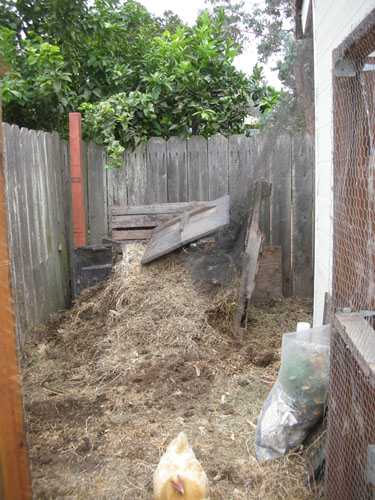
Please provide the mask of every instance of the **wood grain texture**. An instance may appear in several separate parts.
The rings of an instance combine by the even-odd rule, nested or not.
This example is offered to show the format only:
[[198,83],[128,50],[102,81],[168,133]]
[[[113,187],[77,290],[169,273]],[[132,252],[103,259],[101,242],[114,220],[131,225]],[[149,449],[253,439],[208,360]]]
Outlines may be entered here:
[[249,198],[248,194],[250,183],[250,177],[253,172],[250,167],[249,154],[249,138],[243,135],[234,135],[229,138],[229,190],[231,207],[239,207],[242,209],[246,209],[249,205]]
[[177,202],[175,203],[162,203],[146,205],[127,205],[111,206],[111,212],[112,216],[130,214],[136,215],[139,214],[160,214],[175,213],[180,212],[189,207],[198,206],[203,203],[195,202]]
[[5,184],[5,176],[3,158],[3,146],[1,104],[0,97],[0,312],[2,323],[0,339],[0,498],[8,500],[27,500],[32,498],[31,484],[24,419],[23,412],[17,343],[15,315],[11,279],[10,253],[8,235],[7,206]]
[[166,142],[163,138],[153,137],[147,142],[147,187],[145,204],[168,201],[167,174],[167,155]]
[[167,142],[167,168],[168,190],[168,202],[179,202],[188,200],[187,162],[187,141],[176,137],[170,137]]
[[[107,208],[108,206],[107,197],[113,196],[113,186],[119,186],[126,190],[126,182],[113,182],[107,188],[107,176],[105,168],[105,159],[102,148],[91,141],[87,146],[87,170],[88,192],[89,203],[88,218],[88,224],[90,237],[89,239],[90,245],[97,245],[102,243],[102,238],[108,236],[108,217]],[[110,201],[113,203],[123,202],[123,200],[116,199]],[[112,169],[115,170],[122,170],[120,169]]]
[[313,232],[314,228],[313,224],[314,198],[314,180],[312,167],[314,159],[313,137],[302,135],[295,135],[292,140],[292,191],[293,209],[292,232],[293,236],[292,275],[292,294],[303,297],[311,297],[313,292],[313,266],[314,266],[312,249],[313,241]]
[[207,201],[209,197],[208,166],[208,149],[207,140],[200,136],[193,136],[188,140],[187,147],[188,173],[188,192],[189,200],[203,201]]
[[291,283],[292,279],[291,274],[291,179],[291,138],[285,135],[283,136],[278,136],[274,142],[272,150],[270,150],[271,159],[273,168],[271,169],[272,191],[271,218],[272,222],[271,231],[271,245],[281,245],[283,250],[283,296],[290,296],[292,289]]
[[282,248],[279,246],[265,246],[259,260],[258,270],[255,279],[255,286],[251,298],[251,303],[266,303],[273,299],[280,299],[283,297],[282,290]]
[[127,171],[127,203],[130,205],[141,205],[145,203],[147,198],[147,172],[146,149],[146,144],[142,144],[133,151],[126,151],[125,160]]
[[214,200],[224,195],[228,194],[228,141],[224,136],[219,135],[208,138],[208,164],[209,186],[209,200]]
[[70,156],[71,175],[72,189],[73,217],[74,242],[75,246],[85,246],[87,243],[87,226],[85,204],[84,164],[81,125],[81,113],[69,113]]

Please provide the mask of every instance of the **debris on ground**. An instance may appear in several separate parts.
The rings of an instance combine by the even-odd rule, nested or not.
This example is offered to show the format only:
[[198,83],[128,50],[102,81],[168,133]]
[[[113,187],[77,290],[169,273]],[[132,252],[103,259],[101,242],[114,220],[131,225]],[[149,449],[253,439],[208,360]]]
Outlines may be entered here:
[[305,452],[294,453],[261,467],[255,457],[254,442],[257,419],[263,404],[276,379],[280,364],[281,337],[284,332],[293,331],[298,320],[311,322],[312,301],[294,297],[272,301],[268,304],[250,304],[243,344],[236,342],[232,335],[233,315],[237,308],[236,293],[238,282],[204,289],[198,286],[189,269],[189,258],[183,252],[170,254],[145,267],[140,263],[144,250],[143,245],[128,245],[109,279],[83,292],[71,310],[52,317],[48,323],[35,329],[28,338],[23,356],[23,383],[35,499],[147,500],[152,498],[152,479],[154,471],[169,442],[181,431],[185,432],[210,482],[211,500],[268,499],[315,499],[314,486],[307,483]]

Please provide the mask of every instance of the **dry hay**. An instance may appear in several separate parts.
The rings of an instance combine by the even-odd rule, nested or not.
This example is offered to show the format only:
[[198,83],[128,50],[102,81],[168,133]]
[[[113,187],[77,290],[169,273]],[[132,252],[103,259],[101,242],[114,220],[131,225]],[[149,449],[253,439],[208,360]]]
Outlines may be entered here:
[[49,323],[36,329],[27,341],[23,362],[24,388],[35,498],[41,499],[152,499],[151,478],[160,456],[168,443],[180,430],[184,430],[209,477],[211,485],[211,499],[315,499],[313,491],[306,484],[306,463],[303,451],[261,467],[256,461],[253,449],[256,422],[263,403],[277,375],[282,332],[293,330],[297,321],[311,321],[311,302],[295,298],[251,307],[251,320],[244,345],[237,344],[230,335],[230,325],[235,305],[235,295],[229,288],[220,290],[215,294],[204,294],[195,288],[181,254],[168,255],[146,267],[139,265],[144,247],[130,246],[109,280],[83,293],[73,309],[51,319]]

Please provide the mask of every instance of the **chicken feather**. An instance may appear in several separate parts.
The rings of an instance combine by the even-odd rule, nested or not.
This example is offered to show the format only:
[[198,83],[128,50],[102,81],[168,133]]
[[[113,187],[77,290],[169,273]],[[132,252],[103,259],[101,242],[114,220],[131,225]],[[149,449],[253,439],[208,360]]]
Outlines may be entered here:
[[209,487],[207,477],[188,442],[185,433],[181,432],[169,445],[165,453],[161,458],[154,474],[154,500],[209,500]]

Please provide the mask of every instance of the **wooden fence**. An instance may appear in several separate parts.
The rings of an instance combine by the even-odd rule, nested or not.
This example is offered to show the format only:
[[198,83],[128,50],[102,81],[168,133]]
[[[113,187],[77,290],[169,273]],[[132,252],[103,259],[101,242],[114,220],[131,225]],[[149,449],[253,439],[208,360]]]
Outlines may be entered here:
[[314,166],[312,137],[308,135],[275,135],[263,134],[250,137],[235,135],[227,139],[222,136],[215,136],[207,140],[201,137],[193,137],[187,141],[173,137],[166,141],[160,138],[153,138],[133,152],[127,151],[121,169],[105,170],[106,157],[102,148],[92,143],[85,147],[89,240],[93,244],[99,244],[109,231],[109,206],[121,204],[150,204],[156,202],[171,202],[212,200],[229,193],[232,205],[245,205],[249,203],[248,190],[252,182],[262,177],[272,182],[272,195],[263,208],[260,225],[269,245],[283,245],[283,295],[312,296],[313,284],[313,178]]
[[66,308],[70,302],[70,279],[69,266],[71,246],[71,202],[68,145],[60,140],[57,133],[50,134],[3,124],[4,152],[4,162],[12,275],[18,337],[22,345],[29,328],[44,321],[50,313]]
[[[86,194],[86,210],[89,244],[100,244],[109,234],[109,206],[119,204],[150,204],[156,202],[202,201],[214,199],[229,193],[232,205],[249,203],[247,192],[252,182],[262,177],[272,182],[272,196],[262,209],[261,226],[270,245],[283,245],[283,291],[286,296],[292,295],[311,296],[313,280],[313,149],[311,137],[307,135],[273,136],[264,134],[250,138],[240,135],[229,137],[216,136],[207,140],[201,137],[193,137],[187,141],[172,137],[167,142],[160,138],[153,138],[133,152],[127,151],[121,169],[105,170],[106,157],[102,147],[91,143],[83,147]],[[29,328],[43,321],[50,312],[66,308],[70,301],[70,269],[73,227],[72,223],[70,175],[68,145],[58,135],[24,129],[4,124],[4,153],[11,255],[18,331],[21,342]]]

